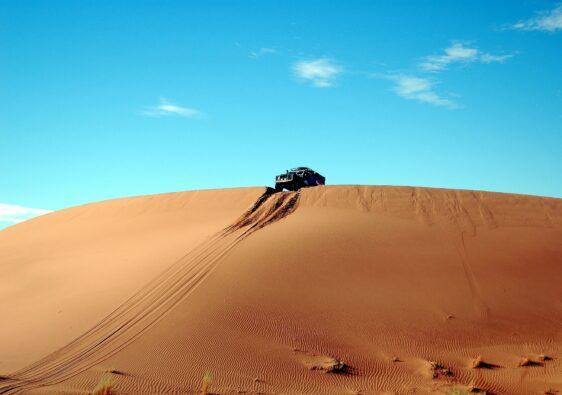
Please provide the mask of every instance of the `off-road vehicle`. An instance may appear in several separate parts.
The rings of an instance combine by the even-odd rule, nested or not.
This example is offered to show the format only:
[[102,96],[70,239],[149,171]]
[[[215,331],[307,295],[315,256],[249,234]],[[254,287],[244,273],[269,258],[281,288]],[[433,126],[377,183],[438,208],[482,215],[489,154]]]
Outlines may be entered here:
[[275,190],[279,192],[285,189],[292,191],[296,191],[304,187],[316,186],[325,184],[325,177],[307,167],[297,167],[287,171],[283,174],[276,176],[275,183]]

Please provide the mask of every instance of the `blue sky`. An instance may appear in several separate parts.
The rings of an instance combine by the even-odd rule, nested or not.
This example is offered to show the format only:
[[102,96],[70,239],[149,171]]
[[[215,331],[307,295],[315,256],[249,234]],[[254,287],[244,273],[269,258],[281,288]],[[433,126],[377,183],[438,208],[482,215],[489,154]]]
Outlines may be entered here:
[[279,1],[195,1],[60,1],[0,1],[0,179],[0,227],[49,210],[115,197],[195,189],[271,185],[274,175],[290,167],[308,165],[325,175],[329,184],[388,184],[488,190],[562,197],[562,3],[547,1]]

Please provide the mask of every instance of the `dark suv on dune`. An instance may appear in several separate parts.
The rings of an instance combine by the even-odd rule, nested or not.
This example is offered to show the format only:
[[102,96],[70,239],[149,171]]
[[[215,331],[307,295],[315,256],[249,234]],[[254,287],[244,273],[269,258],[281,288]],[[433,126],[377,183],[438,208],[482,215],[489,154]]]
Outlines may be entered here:
[[316,186],[325,184],[325,177],[307,167],[298,167],[287,171],[283,174],[276,176],[275,181],[275,190],[279,192],[285,189],[292,191],[296,191],[304,187]]

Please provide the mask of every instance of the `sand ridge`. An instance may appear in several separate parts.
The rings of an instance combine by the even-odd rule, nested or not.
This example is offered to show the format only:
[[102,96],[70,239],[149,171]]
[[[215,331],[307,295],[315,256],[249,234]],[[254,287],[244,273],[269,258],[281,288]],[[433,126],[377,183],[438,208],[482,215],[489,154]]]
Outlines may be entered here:
[[275,194],[273,189],[267,188],[252,207],[233,223],[190,251],[107,316],[92,328],[64,347],[33,364],[4,378],[0,383],[0,393],[5,394],[15,393],[60,382],[73,376],[103,361],[128,345],[141,335],[172,309],[203,281],[223,256],[239,242],[252,233],[288,215],[296,208],[299,192],[280,194]]
[[[95,205],[87,209],[122,218],[124,224],[102,221],[103,228],[144,229],[134,235],[115,230],[112,247],[132,253],[137,241],[151,240],[154,257],[160,257],[159,266],[145,266],[149,281],[138,280],[123,303],[116,305],[86,330],[42,358],[18,356],[8,347],[5,355],[18,361],[19,369],[0,371],[5,377],[0,383],[0,393],[91,391],[102,378],[109,378],[116,393],[198,393],[204,379],[210,392],[315,393],[447,393],[464,390],[519,394],[561,390],[562,294],[559,286],[562,266],[562,201],[557,199],[494,193],[406,187],[332,186],[306,189],[298,193],[274,193],[257,189],[202,192],[178,196],[162,195],[147,199],[106,203],[103,210]],[[0,257],[15,262],[25,254],[21,247],[31,238],[39,246],[45,228],[68,228],[85,254],[72,256],[86,260],[104,240],[87,231],[90,223],[84,211],[68,224],[56,217],[69,214],[62,211],[0,233]],[[61,243],[56,250],[45,249],[52,257],[36,252],[33,259],[46,259],[52,267],[66,264],[65,258],[72,245]],[[95,297],[88,293],[81,297],[84,310],[95,306]],[[65,309],[74,307],[75,301],[60,299],[58,304]],[[111,292],[112,287],[94,284],[95,292]],[[139,225],[146,223],[161,225],[160,233]],[[131,270],[126,261],[112,260],[112,265]],[[21,332],[20,340],[34,343],[28,332]],[[10,294],[16,307],[22,290]],[[186,221],[172,222],[180,214]],[[107,310],[111,305],[103,298],[102,304]],[[21,298],[26,305],[37,300]],[[174,216],[160,215],[170,209]],[[178,256],[183,244],[187,253]],[[3,329],[17,340],[10,328]],[[171,245],[161,240],[176,239]]]

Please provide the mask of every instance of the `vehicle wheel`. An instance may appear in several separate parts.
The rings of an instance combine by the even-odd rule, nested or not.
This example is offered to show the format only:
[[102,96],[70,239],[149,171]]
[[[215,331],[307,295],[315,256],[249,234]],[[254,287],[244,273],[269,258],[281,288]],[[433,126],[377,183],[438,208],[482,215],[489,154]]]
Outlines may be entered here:
[[283,186],[276,184],[275,187],[275,192],[282,192],[283,188]]

